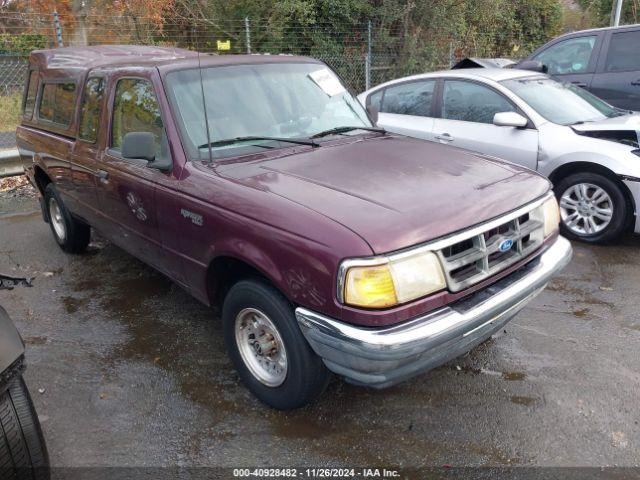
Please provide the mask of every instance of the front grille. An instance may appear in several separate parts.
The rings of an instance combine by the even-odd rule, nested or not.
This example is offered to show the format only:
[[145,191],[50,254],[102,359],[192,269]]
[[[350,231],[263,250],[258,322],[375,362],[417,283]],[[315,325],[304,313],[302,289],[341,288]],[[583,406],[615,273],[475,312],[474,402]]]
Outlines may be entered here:
[[[444,247],[436,252],[442,264],[450,292],[458,292],[492,276],[531,254],[543,244],[543,222],[535,210],[521,216],[478,234]],[[505,251],[501,251],[500,246],[506,240],[513,240],[513,246]]]

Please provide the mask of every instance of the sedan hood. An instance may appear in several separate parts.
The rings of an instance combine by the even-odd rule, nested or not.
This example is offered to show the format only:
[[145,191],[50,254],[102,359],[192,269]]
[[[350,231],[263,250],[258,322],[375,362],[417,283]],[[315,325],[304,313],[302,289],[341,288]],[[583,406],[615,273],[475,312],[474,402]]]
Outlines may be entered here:
[[550,187],[549,182],[534,172],[496,159],[480,156],[467,151],[429,142],[397,136],[385,135],[330,145],[282,157],[216,166],[219,174],[249,186],[276,194],[330,218],[356,233],[367,242],[375,254],[393,251],[441,237],[491,219],[515,209],[542,196]]

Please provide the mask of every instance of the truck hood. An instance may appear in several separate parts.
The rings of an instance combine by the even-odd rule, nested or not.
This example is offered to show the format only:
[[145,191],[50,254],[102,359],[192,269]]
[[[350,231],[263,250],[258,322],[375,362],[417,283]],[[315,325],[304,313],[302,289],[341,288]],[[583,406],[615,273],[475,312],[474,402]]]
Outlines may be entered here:
[[330,145],[276,158],[218,166],[216,170],[221,175],[288,199],[334,220],[357,234],[367,242],[375,254],[393,251],[441,237],[504,214],[538,198],[550,189],[549,182],[536,173],[503,161],[435,143],[392,135],[383,135]]
[[576,125],[572,125],[572,129],[578,134],[604,140],[612,141],[632,146],[636,148],[640,146],[639,142],[640,136],[640,114],[635,113],[617,117],[609,118],[603,120]]

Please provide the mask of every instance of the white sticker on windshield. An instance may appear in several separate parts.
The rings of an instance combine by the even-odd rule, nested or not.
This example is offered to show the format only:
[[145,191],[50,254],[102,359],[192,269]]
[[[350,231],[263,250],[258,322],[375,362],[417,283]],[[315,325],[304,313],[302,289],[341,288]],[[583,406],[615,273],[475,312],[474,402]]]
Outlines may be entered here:
[[326,68],[309,73],[309,77],[330,97],[343,93],[345,89],[336,76],[331,71]]

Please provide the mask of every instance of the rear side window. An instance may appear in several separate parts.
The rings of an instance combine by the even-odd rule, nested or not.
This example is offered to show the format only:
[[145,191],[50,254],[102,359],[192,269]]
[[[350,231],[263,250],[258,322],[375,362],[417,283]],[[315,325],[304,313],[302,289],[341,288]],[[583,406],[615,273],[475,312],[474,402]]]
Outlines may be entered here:
[[498,93],[490,88],[470,82],[463,81],[445,80],[442,110],[442,118],[447,119],[471,122],[492,124],[495,113],[516,111],[516,109],[508,100]]
[[76,91],[76,87],[74,83],[46,83],[43,85],[38,112],[39,119],[61,125],[67,127],[70,125],[74,110]]
[[396,86],[388,87],[385,91],[380,110],[381,112],[408,115],[430,117],[435,84],[435,80],[404,83]]
[[78,135],[80,139],[93,143],[96,141],[97,137],[99,123],[104,89],[104,82],[102,78],[89,78],[86,82],[82,101],[79,131]]
[[635,31],[616,33],[612,35],[606,60],[605,72],[616,72],[640,70],[640,48],[637,47],[640,43],[640,30]]
[[32,70],[29,75],[28,82],[24,104],[23,112],[24,116],[30,119],[32,116],[35,106],[37,92],[38,86],[38,71]]
[[159,106],[151,81],[140,79],[120,79],[116,88],[113,111],[112,134],[112,148],[117,151],[121,150],[123,139],[126,134],[132,132],[150,132],[154,134],[156,141],[156,152],[160,153],[160,145],[163,132],[163,125]]
[[573,74],[585,73],[588,68],[591,56],[596,40],[596,35],[568,39],[560,42],[550,47],[533,58],[548,67],[548,72],[550,75]]

